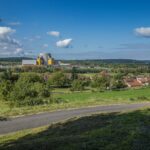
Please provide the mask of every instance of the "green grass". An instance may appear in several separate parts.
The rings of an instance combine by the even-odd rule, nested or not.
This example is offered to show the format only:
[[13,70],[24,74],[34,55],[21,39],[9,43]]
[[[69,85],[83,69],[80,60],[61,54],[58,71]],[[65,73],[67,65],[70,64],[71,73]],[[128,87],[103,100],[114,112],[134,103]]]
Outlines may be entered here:
[[121,91],[116,91],[98,92],[85,92],[71,93],[59,95],[56,96],[59,97],[65,101],[70,103],[71,104],[75,107],[76,106],[83,106],[100,105],[116,104],[125,103],[129,103],[146,102],[146,101],[150,102],[150,88],[145,88],[141,89],[132,89]]
[[70,93],[71,92],[69,88],[56,88],[51,91],[53,92],[55,92],[58,93],[56,92],[61,93]]
[[0,150],[22,150],[26,149],[35,150],[149,150],[150,148],[150,109],[146,109],[144,110],[140,110],[131,112],[121,113],[97,114],[90,116],[83,117],[79,118],[73,118],[69,120],[64,122],[58,123],[45,127],[21,131],[13,134],[7,135],[0,137]]
[[99,73],[86,73],[84,74],[79,74],[79,76],[88,77],[93,77],[97,74]]
[[[10,108],[7,103],[0,101],[0,117],[5,117],[19,115],[29,114],[46,111],[51,111],[60,109],[73,108],[89,106],[100,105],[116,104],[125,103],[129,103],[146,102],[150,102],[150,88],[145,88],[141,89],[133,89],[121,91],[117,91],[99,92],[91,92],[87,91],[83,92],[78,92],[72,93],[67,89],[66,88],[64,94],[60,94],[56,93],[52,96],[56,99],[58,99],[57,102],[50,104],[45,105],[33,106],[16,107]],[[64,90],[59,89],[59,92]],[[58,92],[58,89],[54,90]]]
[[98,92],[87,92],[71,93],[61,95],[61,98],[65,100],[72,101],[81,101],[86,102],[88,100],[100,101],[102,102],[104,101],[108,103],[110,102],[110,103],[115,101],[116,102],[128,102],[137,101],[146,100],[150,100],[150,88],[143,88],[139,89],[131,89],[119,91],[114,91]]

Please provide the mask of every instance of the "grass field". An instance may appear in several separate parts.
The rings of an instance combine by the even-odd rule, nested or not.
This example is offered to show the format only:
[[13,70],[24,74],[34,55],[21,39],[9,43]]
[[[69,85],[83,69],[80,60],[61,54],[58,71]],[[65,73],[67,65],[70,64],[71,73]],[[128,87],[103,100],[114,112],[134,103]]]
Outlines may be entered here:
[[35,113],[45,111],[51,111],[61,109],[72,108],[88,106],[99,105],[117,104],[122,103],[133,103],[149,101],[150,103],[150,88],[145,88],[141,89],[133,89],[121,91],[117,91],[97,92],[76,92],[72,93],[67,89],[65,89],[65,93],[63,90],[55,90],[56,93],[53,94],[53,97],[58,100],[54,103],[46,105],[32,106],[34,107],[28,106],[20,107],[16,107],[10,108],[7,103],[0,101],[0,117],[4,117],[17,115],[21,115]]
[[61,97],[62,99],[70,101],[81,101],[86,102],[86,100],[92,100],[111,103],[112,101],[119,102],[126,102],[142,100],[150,100],[150,88],[143,88],[139,89],[131,89],[119,91],[114,91],[98,92],[80,92],[74,93],[62,94]]
[[42,150],[149,150],[150,146],[150,109],[140,110],[131,112],[121,113],[97,114],[80,118],[74,118],[64,122],[54,124],[47,127],[38,128],[30,130],[21,131],[13,134],[2,136],[0,138],[0,150],[25,150],[23,149],[37,150],[41,149]]

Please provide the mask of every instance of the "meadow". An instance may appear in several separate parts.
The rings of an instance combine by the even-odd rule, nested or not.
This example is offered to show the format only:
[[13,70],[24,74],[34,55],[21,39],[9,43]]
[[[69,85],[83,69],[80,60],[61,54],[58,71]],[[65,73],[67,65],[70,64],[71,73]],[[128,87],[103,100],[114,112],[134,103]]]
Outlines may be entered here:
[[150,101],[150,89],[148,86],[147,88],[133,89],[128,89],[119,91],[115,91],[95,92],[88,91],[78,92],[72,92],[68,90],[70,89],[55,89],[53,92],[52,96],[55,101],[55,102],[49,104],[32,106],[24,106],[20,107],[14,106],[12,107],[8,105],[8,102],[3,102],[5,101],[0,100],[0,105],[1,107],[0,112],[0,116],[3,117],[7,117],[21,115],[30,114],[47,111],[53,111],[61,109],[74,108],[90,106],[101,105],[107,105],[116,104],[129,103],[148,102]]

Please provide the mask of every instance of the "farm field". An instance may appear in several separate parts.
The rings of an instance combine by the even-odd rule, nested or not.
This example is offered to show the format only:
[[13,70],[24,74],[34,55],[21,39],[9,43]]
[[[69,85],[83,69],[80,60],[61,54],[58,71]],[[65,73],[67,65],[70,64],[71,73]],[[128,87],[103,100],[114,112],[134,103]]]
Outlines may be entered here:
[[123,113],[115,113],[97,114],[89,116],[83,117],[73,118],[69,120],[44,127],[20,131],[15,133],[3,136],[0,137],[0,150],[20,150],[29,149],[36,150],[41,149],[62,150],[66,150],[73,149],[71,150],[82,149],[92,150],[98,148],[108,150],[124,150],[131,149],[135,150],[139,149],[149,150],[150,144],[149,140],[150,138],[150,127],[149,129],[150,121],[150,109],[145,109],[134,111]]
[[9,107],[8,103],[1,100],[0,103],[1,107],[0,112],[0,116],[3,117],[7,117],[20,115],[31,114],[46,111],[53,111],[61,109],[74,108],[90,106],[101,105],[107,105],[114,104],[129,103],[148,102],[150,101],[150,89],[149,87],[147,88],[135,89],[131,89],[120,91],[116,91],[96,92],[89,92],[91,91],[83,92],[71,92],[67,89],[63,90],[59,89],[60,90],[53,90],[55,91],[52,95],[53,99],[55,99],[56,100],[52,103],[50,104],[31,106],[13,107]]

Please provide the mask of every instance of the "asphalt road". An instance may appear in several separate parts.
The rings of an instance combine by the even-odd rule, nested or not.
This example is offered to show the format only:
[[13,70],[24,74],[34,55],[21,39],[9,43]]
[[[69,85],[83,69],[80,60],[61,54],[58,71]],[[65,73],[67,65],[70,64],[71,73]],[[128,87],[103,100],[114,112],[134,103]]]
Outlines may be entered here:
[[46,112],[38,114],[30,115],[14,118],[13,118],[6,120],[0,121],[0,134],[5,134],[18,131],[21,130],[27,129],[34,128],[51,124],[52,123],[57,122],[74,117],[79,116],[83,116],[96,113],[111,112],[115,112],[126,111],[135,110],[143,107],[146,106],[150,107],[150,103],[141,103],[137,104],[124,104],[118,105],[100,106],[83,108],[68,110],[64,110],[52,112]]

